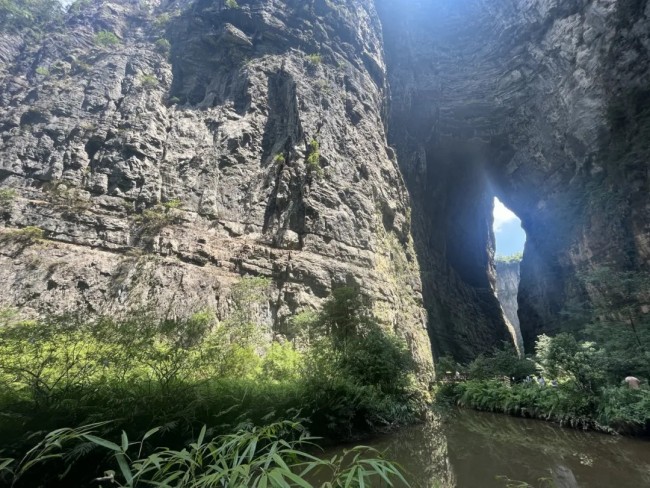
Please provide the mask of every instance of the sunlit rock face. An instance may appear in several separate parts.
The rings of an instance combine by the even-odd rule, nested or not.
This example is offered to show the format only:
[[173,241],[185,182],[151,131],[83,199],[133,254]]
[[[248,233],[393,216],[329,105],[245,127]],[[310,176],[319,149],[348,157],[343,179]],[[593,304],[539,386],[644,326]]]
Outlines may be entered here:
[[[115,0],[91,2],[66,20],[66,25],[35,41],[19,32],[0,36],[0,180],[3,188],[15,188],[16,196],[2,208],[3,245],[0,251],[0,305],[51,313],[78,310],[94,313],[115,313],[145,306],[168,316],[182,316],[208,307],[224,317],[229,307],[229,287],[244,274],[270,277],[273,290],[258,320],[279,331],[294,312],[319,306],[334,286],[358,286],[369,297],[382,324],[406,338],[422,372],[430,372],[432,364],[418,264],[411,237],[408,196],[392,150],[387,146],[382,117],[387,95],[380,23],[371,1],[336,6],[328,2],[240,0],[236,9],[221,1],[142,2]],[[41,243],[26,245],[10,233],[27,225],[41,228],[45,238]],[[120,42],[102,47],[95,36],[102,31],[114,32]],[[155,215],[142,212],[177,198],[181,209],[158,208]],[[162,215],[163,225],[147,222]]]
[[573,303],[590,299],[577,276],[604,264],[617,269],[649,268],[650,217],[648,163],[650,155],[650,52],[650,4],[646,1],[527,0],[497,2],[485,0],[400,2],[377,0],[383,25],[390,89],[389,143],[394,144],[412,198],[414,230],[424,281],[425,302],[429,311],[435,352],[463,358],[475,354],[504,335],[504,326],[490,297],[493,272],[490,263],[493,247],[490,227],[491,199],[494,194],[520,217],[528,237],[521,269],[519,315],[526,348],[532,348],[537,333],[556,330],[562,325],[562,315]]
[[507,326],[510,332],[516,347],[520,352],[523,348],[523,343],[518,315],[518,303],[517,299],[520,281],[520,265],[519,261],[511,261],[509,262],[496,260],[495,264],[496,280],[496,294],[503,311]]
[[[268,276],[273,281],[273,293],[259,314],[261,323],[280,330],[293,312],[319,305],[336,285],[361,286],[385,326],[406,337],[423,371],[432,365],[426,321],[434,353],[469,360],[509,337],[494,290],[492,204],[495,194],[521,218],[528,237],[521,272],[519,315],[527,348],[538,332],[554,330],[566,305],[589,297],[575,276],[605,263],[619,269],[650,268],[648,161],[650,141],[649,2],[636,0],[238,0],[239,8],[229,8],[224,1],[92,1],[39,40],[24,32],[0,32],[0,184],[17,190],[15,197],[2,199],[3,242],[0,251],[0,305],[41,312],[82,311],[113,314],[148,304],[166,315],[184,315],[205,307],[227,314],[231,284],[245,274]],[[27,225],[41,228],[45,241],[27,245],[10,233]],[[103,30],[116,34],[118,43],[102,47],[95,36]],[[156,205],[177,200],[182,206],[168,211]]]

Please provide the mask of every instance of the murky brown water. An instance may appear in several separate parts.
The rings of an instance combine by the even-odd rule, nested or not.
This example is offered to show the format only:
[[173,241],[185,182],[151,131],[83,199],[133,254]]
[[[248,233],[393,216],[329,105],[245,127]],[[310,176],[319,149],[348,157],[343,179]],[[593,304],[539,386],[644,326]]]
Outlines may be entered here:
[[[524,481],[535,487],[579,488],[650,488],[650,441],[566,429],[550,423],[466,410],[462,410],[424,424],[405,429],[366,444],[387,452],[387,457],[400,463],[409,474],[409,480],[414,487],[503,488],[508,484],[496,478],[503,475],[513,480]],[[551,485],[539,479],[553,480]]]

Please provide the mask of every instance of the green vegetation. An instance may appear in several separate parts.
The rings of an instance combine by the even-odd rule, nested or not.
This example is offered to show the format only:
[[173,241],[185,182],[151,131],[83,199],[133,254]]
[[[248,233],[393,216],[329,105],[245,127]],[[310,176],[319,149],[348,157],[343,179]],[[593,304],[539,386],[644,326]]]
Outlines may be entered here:
[[44,235],[44,231],[38,227],[34,226],[26,226],[26,227],[5,232],[0,239],[2,241],[16,242],[25,245],[30,245],[38,243],[43,240]]
[[61,21],[63,14],[62,4],[56,0],[0,0],[0,28],[12,30],[33,29],[39,30],[49,23]]
[[173,199],[165,203],[156,205],[150,209],[146,209],[139,215],[135,216],[135,221],[142,237],[152,237],[158,234],[165,228],[180,221],[180,215],[178,211],[182,206],[182,202],[178,199]]
[[283,164],[285,161],[285,156],[281,153],[277,153],[273,159],[273,161],[277,164]]
[[320,164],[320,144],[316,139],[312,139],[309,143],[308,152],[306,160],[307,168],[309,175],[315,174],[318,178],[323,176],[323,170]]
[[50,72],[47,68],[43,67],[37,67],[35,71],[38,75],[43,76],[49,76]]
[[171,50],[171,44],[167,39],[161,38],[156,41],[155,46],[157,51],[167,57],[169,54]]
[[16,190],[12,188],[0,188],[0,209],[6,210],[10,208],[14,201],[16,197]]
[[[645,386],[636,391],[620,384],[627,374],[634,374],[644,379],[648,363],[631,358],[625,362],[634,369],[628,369],[626,375],[620,375],[618,365],[613,356],[626,357],[605,347],[599,347],[595,342],[579,341],[571,334],[561,333],[552,338],[544,335],[540,336],[537,343],[535,356],[528,359],[518,359],[512,350],[498,350],[490,357],[481,356],[467,366],[471,381],[441,385],[437,391],[437,399],[475,409],[549,420],[570,426],[628,433],[645,432],[650,428],[650,390],[645,379]],[[542,375],[546,381],[541,386],[535,379],[525,380],[528,375]],[[463,368],[457,365],[452,365],[458,370]]]
[[[5,457],[21,460],[30,448],[34,433],[52,431],[50,446],[63,427],[77,440],[71,450],[34,468],[33,476],[46,480],[68,470],[69,480],[89,480],[102,475],[97,465],[121,472],[124,463],[113,457],[107,467],[105,454],[87,442],[77,443],[81,434],[109,439],[120,438],[122,429],[134,438],[143,438],[152,427],[159,426],[154,445],[151,438],[142,445],[143,458],[135,444],[124,461],[134,473],[143,468],[142,479],[156,479],[159,473],[151,469],[149,455],[161,455],[160,462],[176,463],[172,449],[182,449],[205,424],[215,447],[224,445],[224,435],[249,435],[256,427],[289,420],[302,423],[314,434],[337,440],[353,438],[368,431],[382,430],[417,420],[425,409],[424,394],[418,390],[408,350],[403,341],[384,331],[371,315],[369,305],[354,288],[336,288],[320,313],[299,313],[282,334],[259,324],[256,319],[269,301],[269,280],[262,278],[244,278],[232,287],[230,312],[221,322],[208,310],[184,319],[155,319],[148,312],[133,313],[127,318],[100,317],[92,320],[79,316],[48,317],[28,322],[9,312],[0,313],[0,445]],[[199,479],[213,472],[207,463],[195,473]],[[17,486],[34,486],[28,471]],[[333,470],[333,480],[350,466],[346,463]],[[93,435],[78,428],[95,423]],[[129,486],[125,476],[119,475],[122,486]],[[26,463],[19,463],[14,469],[19,473]],[[371,467],[366,466],[353,476],[361,475]],[[276,339],[272,344],[267,341],[272,334]],[[290,464],[295,466],[299,459],[292,458]],[[131,450],[131,442],[122,441]],[[210,465],[220,463],[215,457]]]
[[159,83],[158,79],[154,76],[146,74],[143,74],[140,78],[140,85],[147,90],[153,89],[157,87],[158,87]]
[[225,4],[227,8],[232,9],[236,9],[240,8],[240,7],[236,0],[226,0]]
[[100,46],[105,47],[117,46],[120,42],[119,38],[112,32],[104,30],[97,32],[95,39],[95,43]]
[[523,254],[524,253],[520,252],[507,256],[499,256],[501,255],[496,256],[495,261],[501,263],[509,264],[516,263],[520,263],[523,258]]
[[374,481],[394,487],[393,480],[409,486],[396,465],[385,460],[376,449],[360,446],[328,459],[321,459],[302,450],[314,447],[316,438],[309,437],[298,422],[284,421],[261,427],[243,426],[234,433],[215,437],[204,425],[196,438],[181,450],[160,447],[143,457],[143,451],[161,429],[156,427],[147,432],[139,442],[130,442],[127,433],[123,431],[116,442],[97,436],[94,429],[102,424],[73,429],[66,428],[51,432],[18,463],[12,459],[5,459],[1,466],[17,484],[40,464],[59,460],[68,465],[76,447],[85,446],[89,449],[103,450],[110,454],[108,465],[114,469],[107,469],[95,481],[109,482],[127,488],[142,486],[161,486],[200,487],[312,487],[308,480],[315,475],[325,473],[330,481],[322,484],[322,488],[372,485]]
[[69,186],[65,183],[59,180],[55,180],[45,184],[43,188],[49,195],[54,204],[63,208],[67,213],[82,213],[89,209],[92,203],[88,194],[81,189]]
[[321,64],[323,60],[321,55],[316,53],[305,56],[307,57],[306,58],[306,59],[310,65],[315,66],[319,65]]

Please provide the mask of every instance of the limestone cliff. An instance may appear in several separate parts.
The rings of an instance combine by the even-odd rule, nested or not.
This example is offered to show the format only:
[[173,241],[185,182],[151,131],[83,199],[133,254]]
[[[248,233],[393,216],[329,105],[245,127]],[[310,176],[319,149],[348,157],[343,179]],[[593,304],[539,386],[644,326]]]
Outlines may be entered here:
[[[21,32],[3,32],[0,38],[0,179],[3,189],[0,305],[51,313],[80,309],[95,313],[114,313],[146,305],[166,314],[184,315],[207,307],[223,315],[229,307],[229,285],[246,274],[270,277],[275,286],[260,320],[278,329],[294,311],[318,306],[334,286],[357,285],[372,299],[379,318],[407,340],[423,371],[431,369],[431,354],[422,304],[420,274],[410,232],[408,196],[393,153],[387,146],[382,117],[387,93],[380,24],[371,1],[351,1],[337,6],[325,1],[282,0],[145,2],[114,0],[85,2],[58,27],[49,27],[45,36],[36,40]],[[41,228],[45,237],[38,243],[19,230],[29,226]]]
[[318,306],[335,285],[360,285],[386,326],[406,337],[423,370],[431,366],[428,328],[434,353],[467,360],[509,337],[495,290],[492,202],[495,195],[520,216],[528,237],[521,269],[519,316],[527,348],[537,333],[561,327],[561,312],[573,303],[591,298],[577,276],[603,265],[625,270],[650,268],[650,221],[648,160],[650,156],[650,3],[646,0],[271,0],[111,0],[78,2],[61,26],[49,26],[44,36],[8,29],[0,32],[0,172],[3,242],[0,251],[0,305],[45,312],[80,309],[95,313],[117,313],[148,304],[162,313],[182,315],[206,307],[227,314],[230,285],[244,274],[270,276],[274,289],[259,319],[279,329],[294,311]]
[[498,2],[483,0],[412,2],[408,6],[387,0],[377,0],[383,24],[392,99],[389,124],[389,141],[396,146],[399,162],[413,200],[414,235],[424,277],[425,303],[431,314],[435,352],[467,357],[503,335],[504,328],[489,290],[493,285],[491,218],[491,197],[495,195],[520,217],[528,237],[520,274],[519,315],[526,348],[532,348],[536,334],[562,327],[562,312],[576,302],[588,302],[590,298],[577,276],[604,265],[620,269],[647,269],[650,263],[649,190],[648,161],[650,157],[650,3],[646,0],[523,0]]
[[517,299],[520,281],[520,265],[519,261],[505,261],[496,259],[495,263],[496,283],[496,295],[502,308],[507,325],[517,349],[523,351],[523,342],[518,315],[518,299]]

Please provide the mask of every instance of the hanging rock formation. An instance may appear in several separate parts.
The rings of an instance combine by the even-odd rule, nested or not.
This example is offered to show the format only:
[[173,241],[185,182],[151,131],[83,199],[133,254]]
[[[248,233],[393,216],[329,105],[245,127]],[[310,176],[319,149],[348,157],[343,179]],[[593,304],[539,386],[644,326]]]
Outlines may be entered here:
[[645,0],[518,0],[499,2],[484,0],[396,2],[377,0],[384,27],[384,38],[392,97],[389,124],[389,142],[396,146],[400,166],[412,196],[414,233],[423,276],[425,302],[431,317],[435,352],[465,358],[503,335],[503,328],[488,289],[493,285],[491,215],[494,194],[520,217],[528,237],[520,272],[519,315],[526,348],[531,349],[537,334],[562,328],[562,312],[592,298],[578,277],[603,265],[618,269],[648,269],[650,262],[650,219],[648,162],[650,158],[650,3]]

